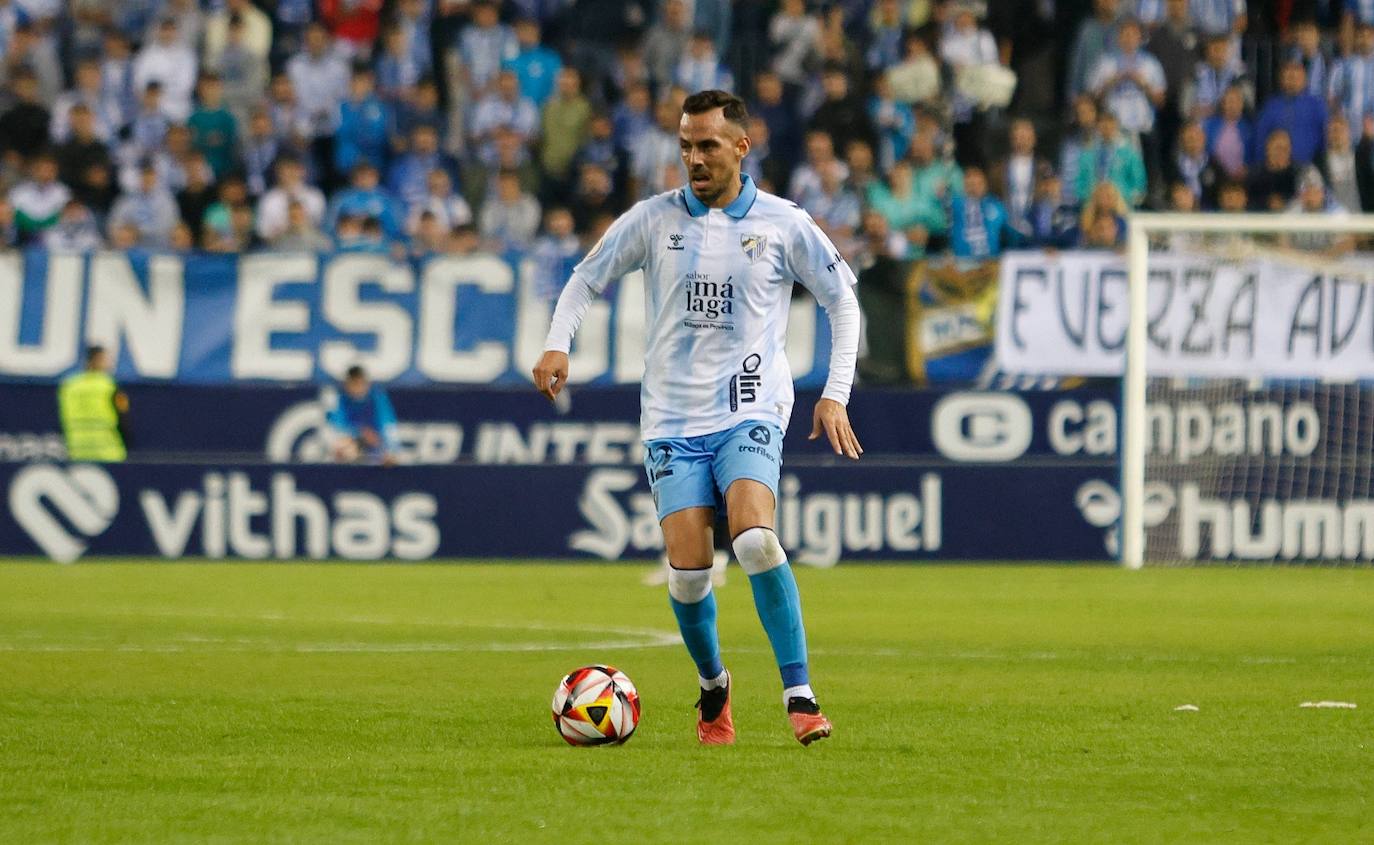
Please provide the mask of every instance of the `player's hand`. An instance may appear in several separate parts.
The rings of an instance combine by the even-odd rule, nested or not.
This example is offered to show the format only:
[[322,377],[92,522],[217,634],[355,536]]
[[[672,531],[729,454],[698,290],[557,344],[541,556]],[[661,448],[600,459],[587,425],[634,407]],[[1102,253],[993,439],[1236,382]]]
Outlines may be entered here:
[[553,350],[548,350],[543,353],[532,371],[535,385],[537,390],[552,401],[563,389],[568,376],[569,364],[568,354]]
[[816,404],[813,417],[813,430],[807,439],[815,440],[824,432],[835,453],[857,460],[863,451],[851,427],[845,406],[831,399],[821,399]]

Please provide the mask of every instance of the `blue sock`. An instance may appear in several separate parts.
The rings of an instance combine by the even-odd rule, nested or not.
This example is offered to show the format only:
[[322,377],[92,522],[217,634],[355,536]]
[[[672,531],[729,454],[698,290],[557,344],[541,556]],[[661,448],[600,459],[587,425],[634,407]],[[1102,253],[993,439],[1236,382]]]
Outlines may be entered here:
[[716,624],[717,609],[714,593],[710,592],[700,601],[693,603],[682,603],[670,595],[670,602],[676,617],[682,637],[689,653],[696,664],[701,678],[710,679],[718,677],[724,670],[721,660]]
[[808,684],[807,651],[799,595],[795,579],[789,564],[784,563],[759,574],[750,575],[749,579],[759,617],[772,646],[785,688]]

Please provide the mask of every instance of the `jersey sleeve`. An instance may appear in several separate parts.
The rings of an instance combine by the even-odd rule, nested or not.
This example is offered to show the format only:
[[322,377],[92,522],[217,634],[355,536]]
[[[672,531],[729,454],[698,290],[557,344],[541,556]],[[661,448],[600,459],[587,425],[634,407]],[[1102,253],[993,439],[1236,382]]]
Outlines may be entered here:
[[808,214],[803,211],[794,224],[788,240],[785,259],[787,269],[795,279],[804,285],[822,306],[828,307],[847,294],[857,281],[852,270],[831,241]]
[[644,266],[647,254],[645,230],[647,211],[641,202],[616,220],[597,243],[575,267],[557,302],[544,346],[545,350],[568,352],[574,336],[594,297],[602,292],[611,281]]

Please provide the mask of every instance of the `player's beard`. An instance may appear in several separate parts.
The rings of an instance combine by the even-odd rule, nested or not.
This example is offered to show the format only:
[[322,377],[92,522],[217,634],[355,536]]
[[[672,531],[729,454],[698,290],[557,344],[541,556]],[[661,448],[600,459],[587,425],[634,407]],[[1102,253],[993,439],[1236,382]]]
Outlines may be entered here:
[[[719,199],[729,187],[732,174],[727,172],[719,178],[708,169],[704,168],[695,172],[689,171],[689,186],[698,200],[709,207]],[[704,175],[710,180],[699,186],[693,177],[697,175]],[[732,175],[734,179],[739,180],[738,172]]]

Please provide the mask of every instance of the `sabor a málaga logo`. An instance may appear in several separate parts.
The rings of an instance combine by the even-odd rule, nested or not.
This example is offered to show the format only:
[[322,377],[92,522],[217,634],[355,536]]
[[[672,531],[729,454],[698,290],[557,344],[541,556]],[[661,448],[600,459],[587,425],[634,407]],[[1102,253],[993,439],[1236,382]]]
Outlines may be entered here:
[[110,475],[102,468],[92,465],[76,465],[64,467],[48,464],[35,464],[20,470],[11,481],[7,497],[11,515],[41,550],[55,561],[66,563],[74,561],[88,549],[87,540],[103,533],[112,523],[119,510],[119,491]]

